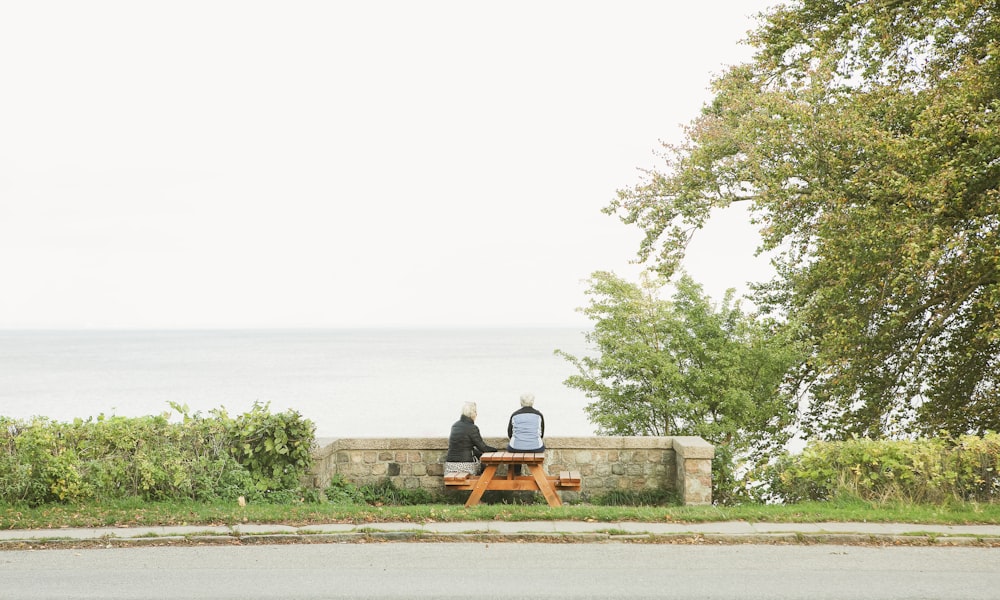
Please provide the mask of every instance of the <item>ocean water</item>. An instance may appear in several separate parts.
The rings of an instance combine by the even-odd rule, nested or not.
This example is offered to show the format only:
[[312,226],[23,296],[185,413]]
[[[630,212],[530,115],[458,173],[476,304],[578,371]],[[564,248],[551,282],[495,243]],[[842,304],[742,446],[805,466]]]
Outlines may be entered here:
[[489,329],[251,330],[161,331],[0,331],[0,414],[18,419],[38,415],[61,421],[105,415],[137,416],[172,412],[169,401],[188,406],[192,413],[224,407],[232,416],[249,410],[255,401],[270,403],[271,411],[296,410],[316,424],[318,437],[445,437],[465,401],[478,402],[477,423],[485,436],[505,436],[508,415],[519,407],[520,393],[532,392],[546,419],[546,436],[591,436],[594,430],[583,409],[590,400],[562,383],[573,371],[572,365],[553,353],[557,348],[578,356],[589,353],[583,329],[567,328]]

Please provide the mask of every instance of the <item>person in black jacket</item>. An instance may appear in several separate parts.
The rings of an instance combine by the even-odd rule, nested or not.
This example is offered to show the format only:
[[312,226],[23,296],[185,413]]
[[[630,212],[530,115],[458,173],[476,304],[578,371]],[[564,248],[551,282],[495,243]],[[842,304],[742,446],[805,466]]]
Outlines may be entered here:
[[450,435],[448,451],[445,458],[445,472],[467,472],[473,475],[480,475],[481,465],[477,458],[485,452],[492,452],[498,449],[485,443],[481,436],[479,428],[474,423],[477,413],[476,403],[468,402],[463,405],[461,418],[453,424]]

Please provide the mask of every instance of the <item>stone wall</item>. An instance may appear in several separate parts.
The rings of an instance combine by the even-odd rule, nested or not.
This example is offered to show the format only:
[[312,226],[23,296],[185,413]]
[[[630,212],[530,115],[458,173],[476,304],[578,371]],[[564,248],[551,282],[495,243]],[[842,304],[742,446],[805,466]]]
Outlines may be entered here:
[[[582,481],[582,492],[560,492],[564,500],[584,499],[613,491],[676,490],[685,504],[711,504],[711,463],[715,448],[698,437],[602,437],[546,438],[546,471],[551,475],[564,471],[580,471]],[[446,438],[356,438],[352,439],[320,440],[314,452],[313,484],[322,489],[328,486],[332,477],[338,475],[357,485],[375,483],[388,477],[399,488],[423,488],[436,493],[445,491],[442,476],[448,442]],[[507,438],[486,438],[487,444],[505,448]]]

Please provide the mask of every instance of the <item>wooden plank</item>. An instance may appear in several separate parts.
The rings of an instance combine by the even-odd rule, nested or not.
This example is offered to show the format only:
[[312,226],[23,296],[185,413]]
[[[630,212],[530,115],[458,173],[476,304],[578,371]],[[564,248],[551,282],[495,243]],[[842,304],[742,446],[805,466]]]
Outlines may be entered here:
[[465,504],[466,508],[478,504],[483,494],[488,488],[496,473],[497,465],[492,463],[487,465],[473,488],[471,493]]
[[450,490],[461,491],[468,491],[474,489],[479,479],[468,479],[460,484],[447,485],[446,489]]
[[560,484],[567,484],[571,485],[575,484],[579,484],[581,479],[579,471],[561,471],[558,478]]
[[509,453],[497,451],[498,452],[485,453],[480,457],[480,461],[484,463],[499,463],[508,462],[505,459],[505,455],[508,455]]
[[484,463],[536,464],[540,464],[544,462],[545,453],[529,453],[497,451],[495,452],[485,453],[480,457],[480,461]]
[[556,487],[564,491],[580,491],[581,487],[581,479],[579,471],[562,471],[555,483]]
[[556,507],[563,505],[552,483],[547,477],[541,464],[533,463],[528,466],[537,485],[539,490],[544,494],[549,506]]
[[540,491],[537,484],[533,478],[524,477],[517,479],[493,479],[490,483],[488,489],[491,490],[516,491]]

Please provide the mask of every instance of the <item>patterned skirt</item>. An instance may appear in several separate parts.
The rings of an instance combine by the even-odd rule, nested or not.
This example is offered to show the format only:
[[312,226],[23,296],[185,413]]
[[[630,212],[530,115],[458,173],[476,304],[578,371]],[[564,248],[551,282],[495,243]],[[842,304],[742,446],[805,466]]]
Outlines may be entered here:
[[468,473],[472,475],[480,475],[481,462],[445,462],[445,473],[458,472]]

